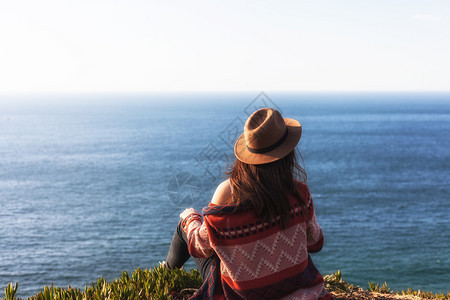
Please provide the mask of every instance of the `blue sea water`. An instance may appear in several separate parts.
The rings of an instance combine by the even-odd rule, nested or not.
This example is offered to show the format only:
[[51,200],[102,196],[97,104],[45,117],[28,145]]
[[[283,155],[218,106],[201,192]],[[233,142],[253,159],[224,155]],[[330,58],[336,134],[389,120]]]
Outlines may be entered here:
[[262,106],[276,106],[287,117],[298,119],[304,127],[299,149],[302,154],[319,222],[326,236],[323,251],[311,257],[323,275],[341,269],[344,280],[366,287],[368,281],[385,282],[393,289],[411,288],[444,292],[450,289],[450,94],[375,93],[371,94],[207,94],[203,93],[102,96],[75,95],[21,98],[4,96],[0,98],[0,288],[11,282],[19,281],[19,297],[31,296],[46,285],[85,287],[100,277],[112,280],[120,276],[123,270],[153,267],[165,258],[180,213],[186,206],[200,208],[208,203],[216,185],[226,177],[222,173],[233,158],[232,145],[249,113]]

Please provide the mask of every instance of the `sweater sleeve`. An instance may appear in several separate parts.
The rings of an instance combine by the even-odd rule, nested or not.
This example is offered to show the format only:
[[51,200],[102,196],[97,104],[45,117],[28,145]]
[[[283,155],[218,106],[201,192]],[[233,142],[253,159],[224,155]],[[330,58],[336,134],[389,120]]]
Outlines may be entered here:
[[201,220],[195,220],[190,222],[187,228],[186,232],[188,239],[188,249],[191,256],[199,258],[206,258],[210,257],[215,253],[210,243],[209,235],[206,226],[204,222],[202,224]]
[[307,234],[307,246],[308,252],[313,253],[318,252],[322,249],[324,240],[323,233],[321,228],[317,221],[312,200],[310,193],[307,201],[308,209],[309,209],[307,222],[306,226],[307,226],[306,230]]

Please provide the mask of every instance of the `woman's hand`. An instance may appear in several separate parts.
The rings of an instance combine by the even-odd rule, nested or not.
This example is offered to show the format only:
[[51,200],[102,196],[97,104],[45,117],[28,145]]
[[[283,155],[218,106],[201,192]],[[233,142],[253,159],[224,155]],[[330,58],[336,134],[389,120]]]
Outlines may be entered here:
[[199,214],[198,213],[194,208],[188,208],[184,210],[180,215],[180,219],[183,220],[188,216],[191,214],[195,214],[195,213]]

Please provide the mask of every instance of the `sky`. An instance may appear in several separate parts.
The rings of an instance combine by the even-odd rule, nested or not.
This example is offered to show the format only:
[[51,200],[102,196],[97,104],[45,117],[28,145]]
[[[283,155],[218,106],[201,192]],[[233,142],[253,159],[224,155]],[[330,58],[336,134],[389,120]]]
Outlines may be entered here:
[[184,1],[174,0],[159,1],[143,0],[76,0],[0,0],[0,93],[66,93],[214,91],[372,91],[450,91],[450,0],[313,0],[309,1],[271,0]]

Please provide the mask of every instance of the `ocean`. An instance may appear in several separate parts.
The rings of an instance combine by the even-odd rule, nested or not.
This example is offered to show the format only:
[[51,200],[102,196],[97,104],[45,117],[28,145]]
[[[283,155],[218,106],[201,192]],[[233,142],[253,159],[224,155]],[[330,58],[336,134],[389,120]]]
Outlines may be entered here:
[[[232,142],[242,133],[244,123],[249,114],[258,108],[268,106],[278,108],[284,116],[299,120],[303,128],[299,149],[302,155],[319,222],[324,232],[325,244],[322,252],[311,255],[314,262],[323,275],[340,270],[344,280],[366,288],[369,281],[388,284],[391,289],[398,290],[409,288],[442,292],[450,291],[450,93],[204,93],[176,94],[9,96],[0,96],[0,289],[10,282],[19,282],[18,297],[32,296],[46,285],[83,288],[100,277],[112,280],[121,276],[122,271],[153,267],[165,258],[180,212],[188,206],[200,209],[208,203],[218,183],[225,179],[224,172],[233,160]],[[191,260],[186,267],[194,267]]]

